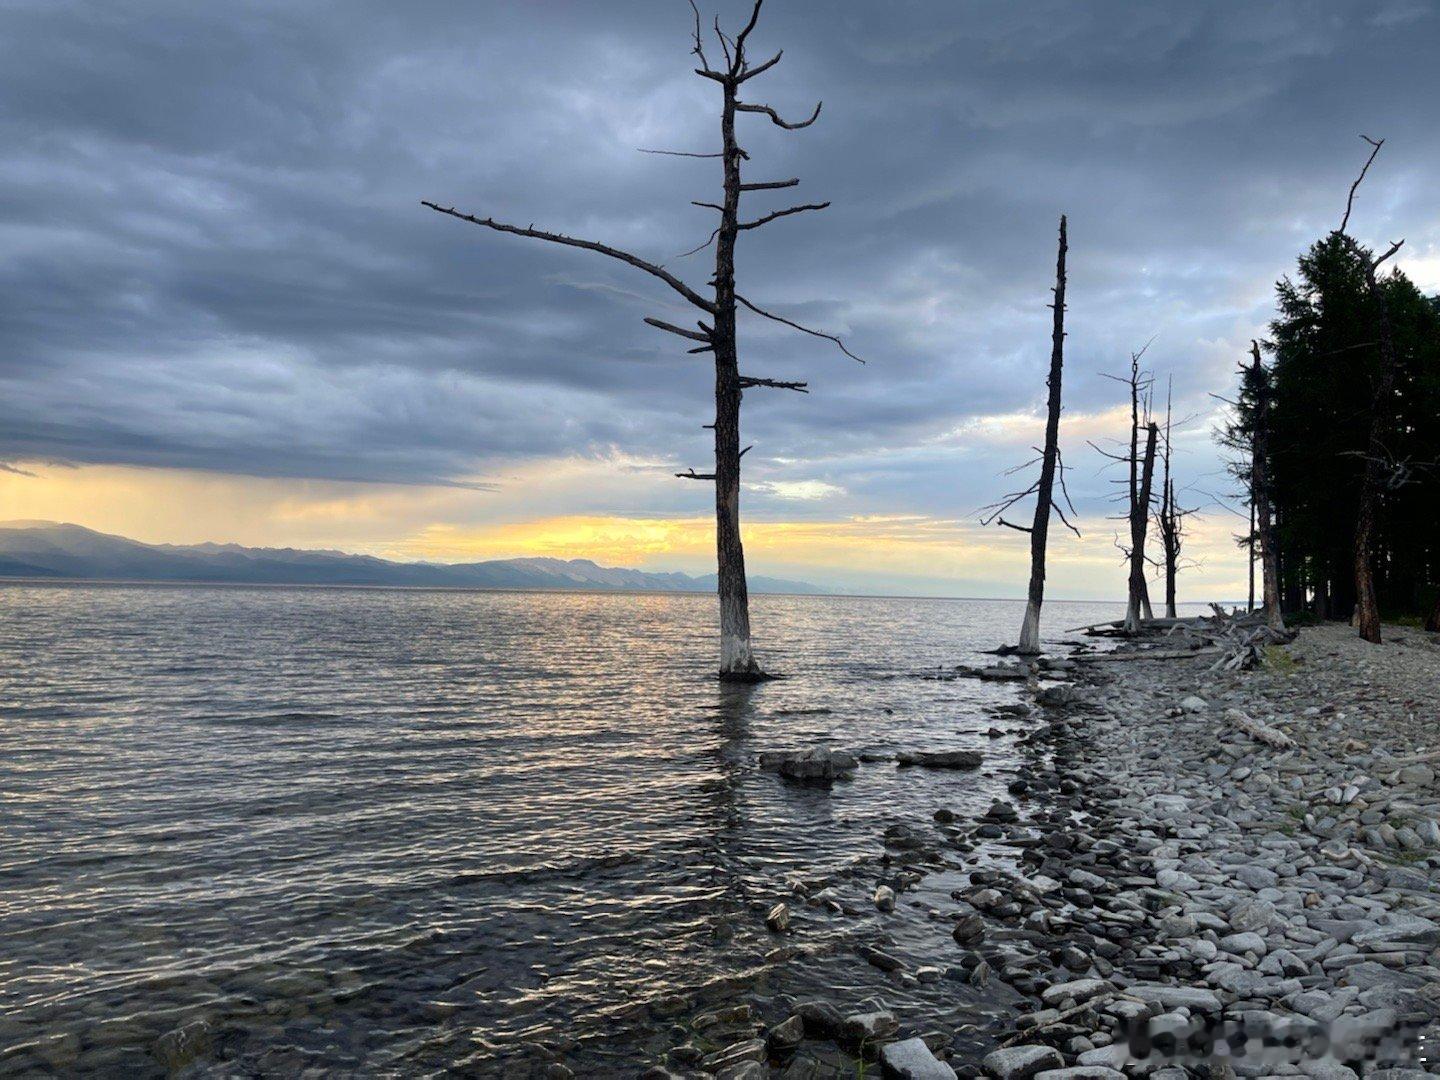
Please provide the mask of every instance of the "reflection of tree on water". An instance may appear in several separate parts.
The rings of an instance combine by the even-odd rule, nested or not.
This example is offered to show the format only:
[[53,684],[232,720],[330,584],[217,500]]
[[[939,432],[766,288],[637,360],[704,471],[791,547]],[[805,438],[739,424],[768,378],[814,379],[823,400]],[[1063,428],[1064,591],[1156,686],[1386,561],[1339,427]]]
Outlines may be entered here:
[[720,738],[713,751],[715,774],[701,783],[699,800],[711,816],[710,850],[713,860],[710,872],[720,888],[710,912],[710,935],[713,945],[729,945],[749,905],[743,866],[743,849],[751,824],[742,799],[743,774],[755,750],[751,737],[757,715],[757,696],[763,684],[721,682],[715,687],[714,729]]

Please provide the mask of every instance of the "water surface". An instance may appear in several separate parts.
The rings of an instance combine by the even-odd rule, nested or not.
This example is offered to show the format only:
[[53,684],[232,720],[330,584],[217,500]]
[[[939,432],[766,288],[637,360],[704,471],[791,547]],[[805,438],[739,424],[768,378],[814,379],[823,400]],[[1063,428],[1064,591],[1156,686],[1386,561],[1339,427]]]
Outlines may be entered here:
[[[991,706],[1015,700],[1014,687],[935,677],[1015,634],[1022,607],[1008,602],[764,596],[751,599],[764,663],[792,677],[755,688],[722,687],[712,680],[714,599],[706,596],[455,592],[405,590],[7,585],[0,588],[0,1067],[163,1074],[161,1036],[201,1019],[210,1026],[198,1069],[224,1062],[230,1073],[289,1076],[310,1065],[364,1073],[522,1075],[530,1062],[561,1059],[582,1075],[628,1075],[668,1044],[647,1003],[766,968],[761,957],[776,945],[755,912],[785,895],[788,880],[824,875],[879,853],[887,824],[928,819],[936,807],[982,811],[1024,763],[1007,740],[990,738]],[[754,768],[757,751],[823,741],[857,749],[976,748],[988,755],[983,776],[870,765],[829,791],[793,786]],[[955,989],[902,988],[837,949],[837,960],[762,975],[778,988],[837,980],[890,993],[901,1005],[958,1007]],[[913,953],[940,948],[945,928],[903,912],[886,926],[887,940]],[[1050,603],[1046,622],[1054,630],[1117,615],[1113,605]],[[799,912],[795,936],[809,941],[867,932],[863,919],[834,926]]]

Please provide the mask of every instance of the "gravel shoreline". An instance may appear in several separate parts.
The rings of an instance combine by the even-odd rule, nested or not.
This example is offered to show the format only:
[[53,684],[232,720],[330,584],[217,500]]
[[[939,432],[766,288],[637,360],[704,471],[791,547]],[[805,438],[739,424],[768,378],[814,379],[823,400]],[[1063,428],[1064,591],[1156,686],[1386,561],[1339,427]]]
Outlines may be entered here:
[[[879,998],[859,1013],[822,1001],[738,1004],[691,1018],[688,1038],[646,1077],[814,1078],[880,1074],[922,1080],[983,1076],[1012,1080],[1095,1080],[1123,1076],[1421,1076],[1438,1073],[1435,1020],[1440,1016],[1440,757],[1415,761],[1440,746],[1440,640],[1421,632],[1389,627],[1383,647],[1360,642],[1347,626],[1311,627],[1261,671],[1210,674],[1206,659],[1132,662],[1057,662],[1048,673],[1070,681],[1036,691],[1034,726],[1021,740],[1043,754],[981,820],[960,822],[944,810],[893,839],[900,857],[877,873],[873,903],[882,913],[915,900],[906,896],[936,859],[970,866],[949,907],[932,906],[928,916],[953,922],[955,946],[917,970],[875,948],[858,954],[896,979],[953,979],[1010,1005],[1008,1023],[989,1015],[960,1030],[932,1030],[921,1017],[897,1016]],[[788,932],[788,918],[772,907],[763,912],[777,934]],[[1009,863],[979,856],[982,850],[1010,852]],[[798,885],[790,904],[814,900]]]

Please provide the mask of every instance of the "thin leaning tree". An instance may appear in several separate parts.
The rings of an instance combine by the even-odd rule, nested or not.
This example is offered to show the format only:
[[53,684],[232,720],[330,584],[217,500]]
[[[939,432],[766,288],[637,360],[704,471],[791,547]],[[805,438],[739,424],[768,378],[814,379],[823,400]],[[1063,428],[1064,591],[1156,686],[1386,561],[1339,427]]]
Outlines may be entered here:
[[[1079,531],[1067,518],[1054,497],[1055,484],[1058,476],[1062,495],[1074,513],[1064,482],[1064,467],[1059,446],[1059,424],[1062,407],[1062,381],[1065,331],[1064,324],[1066,286],[1067,220],[1063,214],[1060,219],[1052,323],[1052,349],[1047,386],[1047,419],[1043,449],[1039,451],[1040,474],[1035,483],[1023,491],[1013,493],[989,508],[981,524],[993,522],[1029,534],[1031,542],[1031,570],[1026,607],[1016,652],[1026,655],[1040,654],[1040,616],[1043,603],[1048,530],[1052,512],[1079,537]],[[1002,515],[1009,508],[1032,493],[1037,497],[1032,524],[1028,527],[1006,521]]]
[[690,469],[675,476],[714,483],[721,642],[720,680],[752,683],[766,678],[752,651],[747,585],[739,517],[741,460],[748,447],[741,449],[739,420],[743,391],[752,387],[808,392],[807,384],[740,374],[738,366],[737,315],[740,308],[798,331],[833,342],[845,355],[859,361],[838,336],[812,329],[761,307],[736,291],[735,252],[739,236],[782,218],[829,207],[829,202],[800,204],[741,220],[741,195],[795,187],[799,179],[741,182],[741,164],[750,159],[736,135],[737,114],[758,114],[786,131],[807,128],[820,117],[820,103],[804,121],[788,122],[772,106],[740,100],[741,87],[779,63],[782,53],[751,66],[747,44],[760,16],[763,0],[756,0],[747,23],[733,38],[723,32],[717,19],[713,28],[725,63],[713,69],[704,50],[700,13],[691,0],[695,18],[692,53],[700,60],[695,74],[718,85],[721,92],[721,148],[719,152],[647,151],[675,156],[720,159],[723,169],[722,201],[693,203],[720,215],[710,238],[687,256],[714,245],[713,293],[704,295],[658,264],[602,243],[496,221],[423,200],[421,205],[456,219],[496,231],[592,251],[626,263],[664,282],[700,313],[693,329],[650,316],[645,323],[694,343],[690,354],[713,353],[715,382],[714,444],[714,472],[699,473]]

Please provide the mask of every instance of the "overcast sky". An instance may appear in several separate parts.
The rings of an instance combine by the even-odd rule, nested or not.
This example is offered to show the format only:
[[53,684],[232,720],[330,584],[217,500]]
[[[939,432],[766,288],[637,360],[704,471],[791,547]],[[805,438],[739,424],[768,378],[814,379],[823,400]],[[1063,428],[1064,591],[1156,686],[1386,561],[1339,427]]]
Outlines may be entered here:
[[[313,542],[437,559],[544,550],[703,570],[706,550],[656,523],[705,523],[709,488],[669,477],[677,467],[707,466],[711,372],[642,317],[690,320],[659,282],[606,258],[479,230],[422,209],[420,198],[624,246],[704,286],[706,254],[676,258],[710,233],[719,163],[636,153],[642,147],[708,152],[718,148],[717,87],[693,75],[685,0],[494,2],[0,0],[0,461],[34,476],[5,473],[0,517],[59,516],[152,539]],[[751,48],[786,55],[749,93],[794,117],[825,101],[819,123],[795,133],[743,116],[750,179],[801,177],[796,196],[833,205],[742,236],[741,291],[792,317],[841,333],[866,366],[782,327],[742,318],[742,371],[811,382],[810,396],[754,390],[745,397],[746,517],[757,525],[751,563],[863,588],[1017,592],[1015,540],[977,531],[974,510],[1012,482],[999,475],[1039,437],[1057,216],[1070,217],[1070,311],[1062,439],[1091,559],[1060,585],[1081,596],[1119,585],[1102,460],[1084,441],[1122,432],[1116,385],[1098,377],[1153,337],[1147,359],[1191,423],[1176,464],[1197,505],[1224,486],[1206,428],[1238,358],[1269,317],[1274,283],[1304,246],[1335,225],[1370,135],[1389,140],[1361,193],[1351,231],[1370,243],[1407,237],[1401,266],[1428,290],[1440,287],[1439,5],[1427,2],[954,3],[949,0],[769,0]],[[1243,575],[1220,515],[1196,531],[1212,589],[1230,588]],[[733,27],[749,4],[701,3]],[[966,559],[915,566],[952,541]],[[756,209],[782,206],[783,193],[747,197]]]

